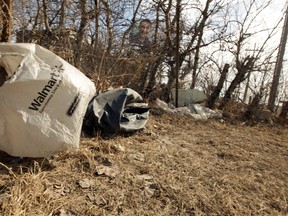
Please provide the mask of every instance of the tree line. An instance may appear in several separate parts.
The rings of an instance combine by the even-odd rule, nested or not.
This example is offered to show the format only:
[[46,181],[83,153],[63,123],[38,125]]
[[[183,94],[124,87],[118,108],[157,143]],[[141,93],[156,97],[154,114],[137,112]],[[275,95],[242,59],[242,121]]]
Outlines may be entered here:
[[[197,88],[202,90],[210,97],[206,106],[223,110],[232,101],[248,104],[257,101],[257,106],[266,106],[268,101],[272,83],[275,64],[280,41],[275,35],[281,31],[285,13],[271,26],[265,24],[261,18],[264,13],[275,0],[251,0],[247,1],[231,0],[197,0],[193,1],[185,0],[126,0],[122,1],[110,0],[37,0],[33,1],[23,0],[0,0],[0,30],[1,42],[23,42],[36,43],[49,49],[76,67],[94,80],[97,90],[105,90],[109,87],[123,86],[132,88],[145,96],[149,97],[156,88],[168,92],[178,84],[180,88]],[[131,32],[139,30],[139,22],[144,19],[150,20],[149,47],[134,46],[129,39]],[[286,81],[284,75],[276,85],[277,94],[272,96],[273,105],[271,110],[275,110],[278,101],[287,101]],[[162,94],[162,99],[168,102],[169,98]],[[179,10],[177,14],[177,4]]]

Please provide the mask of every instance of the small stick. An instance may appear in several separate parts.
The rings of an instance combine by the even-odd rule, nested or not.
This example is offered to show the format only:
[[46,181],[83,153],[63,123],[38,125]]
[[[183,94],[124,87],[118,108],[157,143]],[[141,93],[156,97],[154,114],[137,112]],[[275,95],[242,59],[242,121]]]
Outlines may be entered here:
[[0,162],[0,165],[7,169],[10,174],[14,176],[13,177],[17,178],[16,177],[16,176],[12,170],[10,169],[12,168],[10,168],[4,164]]

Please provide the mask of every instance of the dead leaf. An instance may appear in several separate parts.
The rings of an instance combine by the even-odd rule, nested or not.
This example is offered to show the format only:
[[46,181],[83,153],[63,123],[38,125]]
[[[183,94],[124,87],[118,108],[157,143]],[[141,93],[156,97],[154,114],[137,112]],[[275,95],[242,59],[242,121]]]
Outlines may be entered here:
[[74,211],[61,209],[59,211],[59,216],[76,216],[76,213],[72,212]]
[[139,180],[152,180],[153,178],[153,176],[146,174],[142,174],[144,175],[138,175],[135,177]]
[[143,154],[139,152],[134,152],[136,153],[130,154],[130,156],[131,158],[139,161],[144,162],[145,161],[145,157],[144,154]]
[[78,181],[79,186],[84,189],[89,188],[94,185],[94,184],[93,180],[87,179],[88,178],[81,180]]
[[98,166],[96,166],[96,174],[99,175],[104,175],[110,177],[114,177],[112,178],[117,177],[115,176],[119,174],[119,170],[115,167],[111,167],[100,165]]
[[96,205],[101,207],[102,206],[108,205],[107,204],[107,202],[103,197],[99,196],[101,197],[96,197],[95,202]]
[[149,183],[151,184],[146,184],[148,185],[144,187],[144,196],[145,194],[146,198],[150,198],[154,196],[155,197],[159,197],[161,192],[160,193],[160,189],[157,184],[153,183]]

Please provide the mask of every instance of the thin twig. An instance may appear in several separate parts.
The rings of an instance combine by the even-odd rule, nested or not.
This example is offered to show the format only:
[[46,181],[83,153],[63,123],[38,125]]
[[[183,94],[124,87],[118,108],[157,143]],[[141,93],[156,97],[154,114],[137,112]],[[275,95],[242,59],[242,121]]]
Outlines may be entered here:
[[0,165],[7,169],[10,174],[14,176],[13,177],[17,178],[16,177],[16,176],[12,170],[12,169],[7,166],[4,164],[0,162]]

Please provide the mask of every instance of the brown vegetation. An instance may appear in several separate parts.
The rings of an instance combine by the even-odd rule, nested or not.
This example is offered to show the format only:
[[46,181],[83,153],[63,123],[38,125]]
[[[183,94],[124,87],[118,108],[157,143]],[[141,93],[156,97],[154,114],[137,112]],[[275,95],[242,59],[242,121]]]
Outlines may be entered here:
[[105,139],[100,136],[92,138],[82,138],[80,149],[74,152],[64,152],[47,159],[15,158],[1,157],[0,200],[0,215],[288,215],[287,165],[288,155],[288,127],[263,125],[259,124],[249,127],[242,124],[233,124],[212,120],[205,122],[195,120],[190,117],[169,115],[159,116],[151,116],[145,129],[129,135],[119,134]]

